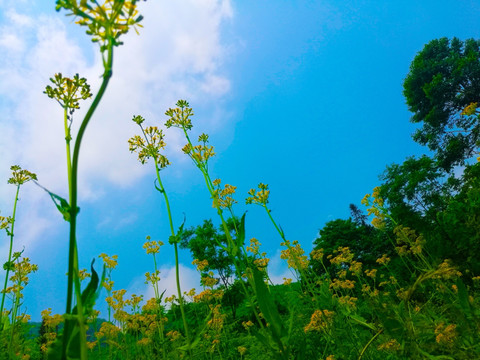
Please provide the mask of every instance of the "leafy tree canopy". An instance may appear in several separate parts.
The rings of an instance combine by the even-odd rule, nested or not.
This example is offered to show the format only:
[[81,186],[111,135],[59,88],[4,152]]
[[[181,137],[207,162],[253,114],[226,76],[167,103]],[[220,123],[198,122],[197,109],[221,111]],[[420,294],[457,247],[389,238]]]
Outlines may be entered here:
[[[222,227],[218,229],[213,224],[212,220],[204,220],[203,224],[198,226],[187,229],[183,232],[180,247],[189,249],[194,259],[202,260],[208,260],[208,265],[203,269],[206,271],[217,271],[223,284],[228,287],[234,274],[233,265],[233,260],[222,247],[227,247],[227,239]],[[227,225],[234,240],[235,236],[234,218],[227,219]],[[239,219],[235,219],[235,223],[239,223]]]
[[[319,249],[323,249],[325,256],[332,255],[334,251],[340,247],[349,247],[355,256],[355,260],[361,262],[366,265],[371,265],[376,263],[376,259],[380,257],[384,254],[390,254],[393,250],[384,233],[376,229],[372,225],[365,223],[366,217],[353,203],[350,207],[352,218],[346,219],[339,219],[327,222],[323,228],[319,230],[319,237],[314,242],[314,250]],[[324,272],[323,267],[318,263],[312,261],[313,272],[320,273]],[[329,266],[328,260],[326,265],[328,270]]]
[[404,82],[404,93],[409,108],[414,114],[411,121],[415,123],[423,123],[423,127],[417,130],[413,137],[416,142],[427,146],[436,153],[436,157],[442,168],[449,170],[455,165],[461,164],[475,153],[480,137],[480,125],[478,107],[480,100],[480,41],[472,39],[463,42],[455,37],[451,40],[445,38],[430,41],[416,56],[411,64],[409,72]]

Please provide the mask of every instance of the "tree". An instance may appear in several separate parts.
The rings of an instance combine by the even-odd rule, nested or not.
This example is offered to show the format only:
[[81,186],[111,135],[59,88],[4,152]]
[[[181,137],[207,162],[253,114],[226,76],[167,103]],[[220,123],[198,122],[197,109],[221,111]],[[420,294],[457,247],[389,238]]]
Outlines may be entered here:
[[[227,246],[227,239],[222,227],[217,230],[213,224],[212,220],[204,220],[203,224],[184,231],[179,247],[189,249],[194,259],[202,261],[207,260],[209,264],[205,266],[204,271],[217,271],[221,281],[226,288],[232,283],[234,272],[233,260],[221,246]],[[227,225],[233,238],[235,239],[235,234],[234,219],[231,218],[227,220]],[[235,222],[238,223],[239,219],[235,219]]]
[[[352,217],[346,220],[340,219],[327,222],[323,228],[319,230],[319,237],[314,240],[314,250],[323,249],[325,256],[332,255],[337,248],[342,247],[349,247],[354,255],[354,260],[358,261],[366,266],[376,264],[376,259],[385,254],[389,255],[393,253],[393,249],[384,232],[378,230],[371,225],[366,223],[366,217],[353,203],[350,207]],[[319,262],[312,259],[311,263],[313,271],[318,274],[325,271]],[[324,261],[328,271],[330,271],[330,263]]]
[[446,206],[450,197],[461,187],[460,180],[438,167],[437,162],[433,159],[424,155],[419,158],[411,157],[407,158],[402,164],[393,164],[387,167],[385,171],[379,178],[382,182],[381,191],[381,196],[385,201],[390,214],[398,223],[415,229],[420,232],[424,232],[433,226],[437,223],[436,216],[438,212],[443,210]]
[[[189,249],[194,259],[202,261],[207,260],[208,264],[204,267],[203,272],[216,271],[220,279],[225,290],[222,303],[231,308],[233,318],[236,319],[236,310],[244,299],[245,295],[242,290],[240,284],[243,280],[235,278],[235,269],[232,256],[231,258],[221,246],[227,247],[227,238],[222,227],[216,228],[213,224],[212,220],[204,220],[203,224],[186,230],[183,234],[179,247]],[[233,239],[236,240],[235,224],[239,224],[239,218],[229,218],[227,221],[227,226]]]
[[478,107],[480,100],[480,41],[472,39],[463,42],[456,38],[450,40],[445,38],[430,41],[415,57],[403,85],[405,97],[410,111],[414,113],[411,121],[415,123],[423,123],[423,127],[414,132],[413,138],[416,142],[427,146],[436,153],[436,158],[442,168],[448,170],[456,165],[463,164],[465,160],[472,157],[477,150],[480,137],[480,125]]
[[432,256],[434,261],[452,260],[461,270],[469,269],[474,272],[480,272],[480,265],[477,260],[480,254],[480,163],[465,166],[461,175],[451,174],[438,167],[436,161],[426,156],[418,158],[410,157],[401,165],[391,164],[380,178],[383,182],[381,186],[380,196],[385,202],[385,206],[388,212],[397,223],[415,230],[418,234],[422,234],[426,240],[425,250]]

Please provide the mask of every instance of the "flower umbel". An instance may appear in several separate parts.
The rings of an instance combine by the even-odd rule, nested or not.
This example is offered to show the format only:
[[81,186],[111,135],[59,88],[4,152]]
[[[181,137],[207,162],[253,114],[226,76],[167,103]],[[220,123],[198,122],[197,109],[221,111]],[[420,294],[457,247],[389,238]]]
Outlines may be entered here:
[[17,185],[19,186],[31,180],[37,180],[37,177],[35,173],[32,173],[27,170],[22,170],[21,166],[15,165],[11,167],[12,173],[12,177],[8,179],[8,183],[11,184]]
[[164,168],[170,164],[168,160],[160,151],[165,148],[166,144],[164,141],[164,135],[162,131],[155,126],[150,126],[144,129],[143,130],[142,123],[144,122],[144,118],[140,116],[134,116],[132,120],[139,125],[143,133],[143,137],[136,135],[128,140],[129,148],[130,152],[138,152],[138,160],[143,164],[145,164],[149,158],[154,158],[160,169]]
[[73,111],[73,109],[79,109],[79,100],[85,100],[91,97],[90,87],[85,78],[80,78],[78,73],[73,78],[63,77],[61,73],[57,73],[50,80],[54,85],[54,87],[48,85],[44,92],[48,97],[56,100],[63,108],[67,108]]
[[176,127],[181,129],[185,131],[189,130],[193,127],[191,122],[190,117],[194,115],[193,109],[189,107],[189,103],[185,100],[179,100],[176,104],[177,108],[174,109],[170,108],[164,114],[170,117],[169,118],[164,125],[168,128],[172,127]]
[[255,189],[251,189],[248,193],[250,196],[246,198],[246,203],[249,204],[257,204],[265,207],[268,202],[268,199],[270,191],[268,190],[268,186],[267,184],[259,183],[258,188],[261,190],[256,191]]
[[123,35],[127,33],[131,26],[138,33],[137,27],[143,27],[139,24],[144,17],[138,14],[137,5],[138,0],[105,0],[101,6],[97,0],[83,0],[78,2],[69,0],[56,0],[56,10],[64,9],[68,11],[67,16],[74,16],[78,18],[76,23],[87,28],[86,33],[92,36],[92,42],[99,42],[101,51],[105,51],[107,47],[107,43],[111,42],[113,46],[118,46],[124,44],[118,39]]

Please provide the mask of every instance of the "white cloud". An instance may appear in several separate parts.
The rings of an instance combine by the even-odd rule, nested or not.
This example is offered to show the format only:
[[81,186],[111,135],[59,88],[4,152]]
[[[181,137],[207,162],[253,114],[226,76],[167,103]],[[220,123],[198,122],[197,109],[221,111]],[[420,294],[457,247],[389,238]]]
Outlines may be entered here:
[[[127,140],[138,131],[130,120],[132,115],[142,113],[150,121],[164,120],[164,110],[175,103],[178,98],[186,98],[196,102],[210,103],[213,115],[204,125],[219,128],[226,126],[215,117],[226,114],[214,104],[217,99],[229,91],[230,82],[221,72],[222,61],[228,54],[220,35],[223,22],[234,15],[229,0],[189,0],[180,2],[147,1],[139,3],[140,11],[145,17],[139,36],[133,31],[124,38],[125,45],[116,49],[113,76],[104,98],[87,129],[82,145],[79,173],[80,201],[93,200],[103,195],[106,190],[97,185],[129,186],[145,174],[146,170],[137,163],[136,156],[128,152]],[[2,160],[0,172],[0,208],[6,214],[11,195],[6,180],[10,175],[9,166],[16,163],[36,173],[41,183],[55,193],[66,197],[67,189],[64,135],[62,109],[42,92],[55,72],[70,76],[77,73],[86,78],[95,92],[99,88],[102,70],[100,56],[89,59],[87,55],[93,50],[78,45],[70,33],[75,25],[62,17],[62,12],[35,16],[24,13],[22,5],[9,2],[1,5],[9,8],[0,25],[0,78],[0,156]],[[46,226],[45,207],[51,207],[43,194],[29,198],[30,215],[38,224],[37,235]],[[75,112],[73,130],[75,134],[88,103],[84,103],[83,110]],[[176,135],[169,137],[171,149],[178,149],[180,141]]]

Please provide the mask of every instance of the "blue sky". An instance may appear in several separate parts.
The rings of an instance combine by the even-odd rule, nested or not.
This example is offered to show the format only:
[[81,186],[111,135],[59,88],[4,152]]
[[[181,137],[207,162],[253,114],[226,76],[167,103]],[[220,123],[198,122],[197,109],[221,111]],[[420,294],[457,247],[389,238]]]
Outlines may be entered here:
[[[153,164],[141,165],[128,150],[127,139],[138,132],[131,120],[133,114],[142,114],[152,126],[165,123],[164,111],[181,98],[189,100],[195,112],[193,134],[208,132],[218,154],[211,164],[212,176],[237,187],[238,216],[247,210],[247,237],[257,237],[271,258],[271,272],[278,281],[290,273],[279,257],[280,240],[261,208],[244,206],[247,191],[261,182],[270,184],[272,213],[290,240],[298,240],[308,253],[321,227],[330,220],[349,217],[349,203],[359,204],[362,197],[379,183],[378,178],[387,165],[426,151],[410,139],[414,128],[402,94],[402,82],[416,53],[430,40],[441,37],[478,38],[480,5],[475,1],[267,1],[189,0],[172,2],[150,0],[138,6],[146,19],[139,35],[129,33],[123,46],[117,49],[112,83],[87,132],[80,159],[80,207],[78,241],[82,268],[101,253],[119,255],[119,265],[112,276],[116,287],[147,296],[152,294],[143,283],[143,274],[154,266],[141,247],[147,235],[167,243],[168,225],[163,201],[153,186]],[[67,198],[67,193],[61,108],[41,93],[55,71],[68,76],[79,72],[97,90],[101,68],[96,48],[72,20],[54,11],[54,2],[0,0],[0,215],[10,215],[15,187],[6,184],[10,165],[17,164],[37,173],[42,185]],[[21,191],[14,249],[20,249],[40,267],[25,291],[25,310],[37,321],[41,310],[51,306],[55,313],[64,312],[68,228],[43,191],[29,183]],[[207,219],[217,220],[199,172],[180,151],[184,141],[175,129],[168,129],[166,153],[173,165],[161,172],[178,227],[186,216],[186,226],[194,226]],[[162,286],[173,293],[173,249],[166,244],[160,252]],[[199,285],[188,251],[181,254],[184,291]],[[0,235],[0,255],[7,258],[7,237]],[[75,117],[74,126],[80,122],[81,110]]]

